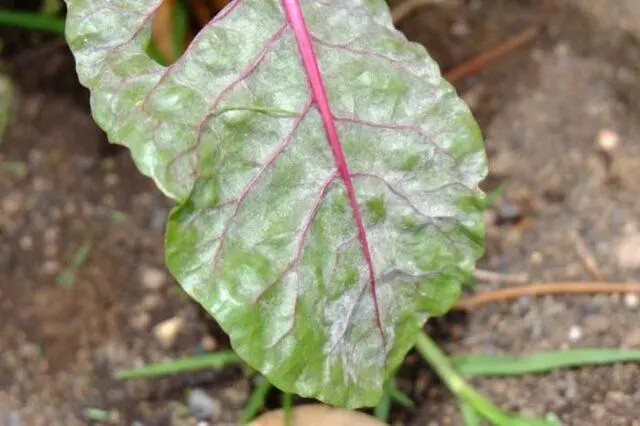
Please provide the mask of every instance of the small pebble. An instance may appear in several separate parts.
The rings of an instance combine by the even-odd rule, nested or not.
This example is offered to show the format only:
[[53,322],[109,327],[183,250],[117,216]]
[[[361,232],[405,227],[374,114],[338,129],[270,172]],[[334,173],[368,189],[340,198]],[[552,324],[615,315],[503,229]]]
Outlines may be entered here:
[[167,280],[167,276],[162,270],[152,267],[146,266],[142,266],[139,272],[141,281],[144,287],[149,290],[155,291],[159,290],[163,288]]
[[19,243],[20,248],[25,251],[31,250],[33,247],[33,239],[30,235],[25,235],[20,238]]
[[185,324],[185,320],[182,318],[177,316],[161,322],[154,326],[152,332],[161,345],[166,348],[170,348],[174,343],[179,332],[181,331]]
[[509,150],[505,149],[500,149],[494,156],[490,157],[489,162],[490,164],[489,168],[492,174],[499,177],[504,177],[511,176],[515,171],[515,164],[517,164],[517,156]]
[[187,398],[187,405],[191,414],[200,420],[209,419],[216,417],[218,417],[221,411],[221,407],[220,402],[213,398],[201,389],[195,389],[190,391]]
[[518,220],[523,217],[523,212],[519,205],[515,203],[508,200],[504,200],[498,204],[498,214],[500,222],[513,222]]
[[52,183],[41,177],[35,177],[32,182],[32,186],[34,191],[39,192],[44,192],[52,188]]
[[544,256],[541,252],[537,251],[534,251],[531,255],[531,259],[532,264],[541,264],[544,260]]
[[636,269],[640,269],[640,233],[634,233],[625,237],[620,241],[616,250],[616,254],[618,265],[623,269],[629,270]]
[[50,227],[52,228],[47,228],[44,232],[43,237],[44,241],[48,243],[52,243],[56,241],[58,237],[59,232],[60,231],[56,228]]
[[63,209],[65,214],[68,216],[72,216],[76,214],[77,213],[77,209],[75,204],[72,200],[68,200],[65,204]]
[[597,140],[598,146],[603,152],[609,153],[613,151],[618,148],[620,140],[619,136],[616,132],[609,129],[604,129],[599,132]]
[[37,166],[41,165],[45,158],[45,156],[42,151],[36,150],[31,150],[28,155],[28,162],[33,166]]
[[16,191],[8,195],[3,199],[2,205],[2,209],[6,214],[11,215],[19,212],[23,209],[24,205],[24,196],[20,192]]
[[112,187],[116,186],[119,182],[119,178],[116,174],[110,173],[105,176],[104,181],[106,186],[108,187]]
[[146,330],[151,322],[151,315],[147,312],[140,312],[130,318],[130,323],[133,328],[141,331]]
[[153,210],[149,222],[151,229],[158,232],[162,232],[165,228],[167,221],[168,210],[162,208],[158,208]]
[[640,298],[637,294],[631,293],[629,293],[624,295],[624,303],[626,307],[631,309],[636,308],[640,305]]
[[568,339],[571,343],[575,343],[579,341],[582,338],[583,334],[582,330],[579,326],[575,325],[572,325],[570,329],[568,335]]
[[471,30],[469,24],[466,20],[463,20],[459,19],[461,20],[456,20],[451,27],[450,32],[451,30],[451,34],[457,37],[464,37],[470,34]]
[[207,351],[211,351],[217,348],[218,344],[215,338],[209,335],[205,335],[201,340],[200,345],[203,349]]
[[159,294],[150,293],[143,296],[141,303],[142,308],[148,311],[153,311],[162,304],[162,299]]
[[60,266],[58,262],[54,260],[48,260],[50,261],[45,261],[42,266],[42,272],[46,275],[50,276],[55,274],[60,270]]

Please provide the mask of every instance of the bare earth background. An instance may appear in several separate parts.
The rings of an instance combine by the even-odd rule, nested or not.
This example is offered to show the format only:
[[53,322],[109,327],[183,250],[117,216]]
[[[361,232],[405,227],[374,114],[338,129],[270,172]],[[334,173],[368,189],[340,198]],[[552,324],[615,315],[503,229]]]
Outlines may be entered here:
[[[86,93],[77,85],[69,53],[63,48],[46,50],[11,65],[19,96],[9,128],[0,148],[0,425],[89,425],[83,414],[87,407],[114,410],[114,425],[195,425],[194,408],[206,409],[215,425],[234,424],[253,384],[235,368],[148,381],[118,382],[112,379],[114,370],[210,350],[227,343],[195,305],[185,297],[163,267],[163,227],[170,203],[134,168],[126,152],[108,147],[89,115]],[[640,27],[640,0],[453,0],[440,7],[425,7],[398,25],[410,39],[423,43],[446,70],[455,66],[534,24],[541,32],[533,42],[456,85],[482,124],[492,165],[488,188],[507,181],[507,193],[487,214],[487,253],[480,266],[497,271],[526,272],[534,281],[589,280],[576,249],[576,235],[591,252],[603,276],[609,281],[631,281],[640,277]],[[461,321],[457,317],[435,324],[449,353],[510,354],[569,347],[640,347],[640,308],[636,299],[610,295],[527,298],[477,309]],[[481,391],[506,409],[539,415],[553,410],[568,425],[640,425],[640,365],[628,364],[575,370],[505,380],[485,379],[473,381]],[[394,425],[461,425],[454,401],[415,355],[409,355],[398,384],[417,402],[416,410],[393,409]],[[604,129],[619,135],[619,145],[607,158],[599,152],[597,140]],[[166,320],[179,330],[174,341],[160,340],[154,331]],[[187,391],[199,388],[200,401],[187,401]],[[498,287],[500,283],[478,283],[476,292]],[[8,162],[23,162],[25,170],[2,168]]]

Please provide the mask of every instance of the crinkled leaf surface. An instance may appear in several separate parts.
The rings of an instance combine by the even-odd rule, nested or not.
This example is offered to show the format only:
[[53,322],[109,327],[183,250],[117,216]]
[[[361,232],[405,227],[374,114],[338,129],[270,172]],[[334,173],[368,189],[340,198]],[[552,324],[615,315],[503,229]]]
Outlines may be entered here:
[[481,193],[477,185],[487,170],[480,133],[471,115],[421,46],[408,42],[393,26],[384,0],[235,0],[200,33],[183,57],[169,68],[156,64],[144,52],[152,18],[161,0],[68,0],[67,36],[76,58],[81,81],[91,89],[93,114],[112,142],[128,145],[138,167],[179,204],[171,214],[166,239],[167,263],[185,290],[207,309],[227,331],[238,354],[283,389],[341,406],[374,405],[380,397],[385,376],[400,363],[429,315],[444,313],[458,296],[460,283],[472,269],[482,249]]

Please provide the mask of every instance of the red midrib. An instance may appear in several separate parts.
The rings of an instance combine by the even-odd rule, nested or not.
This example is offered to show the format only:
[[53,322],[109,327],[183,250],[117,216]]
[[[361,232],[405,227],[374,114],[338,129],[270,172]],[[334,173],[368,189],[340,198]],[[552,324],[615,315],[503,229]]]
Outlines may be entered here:
[[373,299],[376,321],[384,346],[386,346],[386,341],[380,313],[376,291],[376,282],[371,253],[363,220],[358,204],[352,180],[336,128],[333,114],[330,107],[323,81],[311,40],[298,0],[281,0],[289,23],[294,32],[299,50],[306,72],[314,101],[320,113],[324,129],[336,163],[338,172],[344,183],[357,228],[358,235],[361,245],[363,256],[368,268],[370,278],[369,282],[371,295]]

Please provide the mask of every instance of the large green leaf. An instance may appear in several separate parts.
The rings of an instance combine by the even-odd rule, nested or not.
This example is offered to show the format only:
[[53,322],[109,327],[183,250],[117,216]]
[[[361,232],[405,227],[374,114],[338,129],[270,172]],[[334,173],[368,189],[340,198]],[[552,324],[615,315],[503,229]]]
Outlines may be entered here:
[[477,185],[487,171],[481,135],[470,113],[421,46],[411,43],[393,28],[387,6],[382,0],[254,0],[234,0],[196,38],[186,53],[172,67],[161,67],[144,54],[152,17],[161,0],[68,0],[67,36],[76,58],[81,81],[91,89],[93,114],[112,142],[128,145],[138,167],[180,205],[171,213],[166,238],[167,262],[180,284],[221,323],[239,355],[284,390],[346,406],[374,405],[380,397],[385,378],[402,360],[429,315],[444,313],[458,297],[460,282],[469,274],[482,250],[482,195]]

